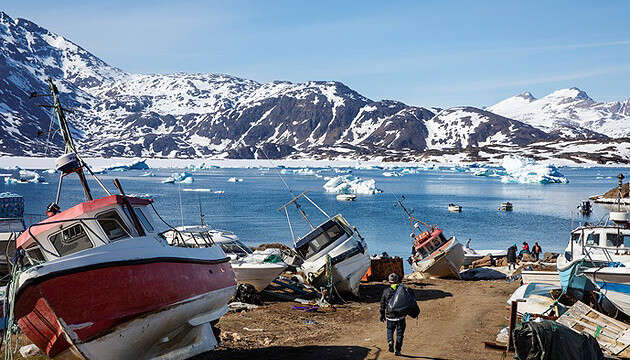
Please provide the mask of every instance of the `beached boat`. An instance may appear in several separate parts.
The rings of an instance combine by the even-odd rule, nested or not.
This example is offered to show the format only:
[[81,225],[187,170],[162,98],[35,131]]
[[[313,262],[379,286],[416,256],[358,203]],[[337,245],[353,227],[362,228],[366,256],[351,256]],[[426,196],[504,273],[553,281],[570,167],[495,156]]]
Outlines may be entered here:
[[[165,236],[168,242],[172,245],[178,246],[178,239],[182,238],[186,247],[207,247],[215,244],[221,247],[230,259],[230,262],[238,283],[250,284],[259,292],[263,290],[287,268],[287,264],[282,261],[278,261],[280,258],[280,252],[274,249],[270,249],[266,251],[253,251],[239,240],[237,235],[231,232],[223,230],[213,229],[203,226],[187,226],[179,227],[168,232]],[[180,238],[176,237],[179,232]]]
[[607,266],[603,266],[584,269],[583,272],[584,276],[597,286],[599,293],[609,300],[621,311],[627,315],[630,315],[630,268],[624,267]]
[[[434,277],[445,278],[460,278],[460,270],[464,261],[464,253],[463,246],[453,237],[448,239],[443,235],[443,230],[434,225],[430,226],[412,216],[410,210],[409,212],[400,199],[397,202],[409,219],[412,232],[410,235],[413,240],[412,250],[412,254],[408,260],[415,272],[427,274]],[[425,231],[420,231],[421,226],[426,227]]]
[[561,285],[560,276],[558,271],[542,271],[526,270],[521,271],[522,281],[523,284],[546,284],[555,286],[560,287]]
[[452,203],[448,205],[448,211],[451,212],[460,212],[462,211],[462,207],[461,205],[453,204]]
[[507,256],[507,250],[491,249],[485,249],[479,250],[473,249],[469,247],[470,239],[469,239],[463,248],[464,252],[464,257],[463,266],[470,266],[474,261],[479,260],[487,256],[491,256],[495,258],[495,259],[499,259]]
[[510,202],[502,202],[499,208],[500,211],[513,211],[513,204]]
[[[285,210],[294,245],[290,255],[284,254],[284,262],[297,267],[299,273],[307,283],[319,289],[324,288],[341,293],[350,293],[358,297],[360,281],[370,265],[370,257],[366,243],[356,228],[351,226],[341,214],[331,217],[309,198],[305,192],[293,198],[278,210]],[[296,240],[287,209],[292,203],[311,228],[310,232]],[[328,219],[315,227],[298,202],[301,197],[306,199]]]
[[[94,178],[108,196],[94,200],[84,173],[92,171],[77,154],[58,96],[57,89],[49,78],[49,84],[54,101],[54,107],[65,144],[65,153],[56,162],[57,170],[61,172],[60,185],[56,200],[47,210],[48,218],[31,226],[17,238],[17,250],[24,250],[24,258],[17,261],[26,265],[15,270],[7,298],[14,308],[13,316],[23,333],[49,357],[63,359],[162,359],[187,358],[212,349],[217,345],[213,324],[227,311],[227,304],[236,290],[236,281],[227,256],[219,246],[201,249],[170,246],[157,231],[150,212],[152,200],[126,196],[119,182],[114,180],[121,195],[112,195],[98,178]],[[77,173],[87,200],[63,211],[58,206],[63,178]]]
[[339,201],[353,201],[357,198],[356,194],[338,194],[337,196],[336,194],[336,199]]

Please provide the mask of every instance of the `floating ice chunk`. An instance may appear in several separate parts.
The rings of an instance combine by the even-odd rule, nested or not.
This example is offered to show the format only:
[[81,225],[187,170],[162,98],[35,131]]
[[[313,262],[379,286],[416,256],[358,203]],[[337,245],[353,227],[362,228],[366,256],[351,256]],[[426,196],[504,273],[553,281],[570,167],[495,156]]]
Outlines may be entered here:
[[57,171],[54,169],[47,169],[43,171],[44,173],[49,174],[53,174]]
[[299,169],[283,169],[279,172],[282,174],[286,174],[305,175],[316,175],[316,172],[312,169],[306,168],[303,168]]
[[232,182],[234,183],[241,182],[245,181],[241,178],[232,177],[228,179],[228,182]]
[[340,194],[373,194],[380,193],[383,191],[376,188],[375,181],[374,179],[364,179],[349,175],[343,175],[334,177],[327,181],[323,186],[326,192]]
[[505,170],[506,174],[501,178],[501,182],[506,183],[536,184],[569,183],[568,179],[553,165],[547,165],[538,163],[532,159],[515,156],[507,156],[503,158],[502,166]]
[[110,171],[116,171],[139,170],[147,170],[150,168],[149,167],[146,163],[146,158],[141,160],[134,161],[130,163],[119,163],[112,166],[107,167],[103,168],[103,170]]
[[40,176],[37,172],[28,170],[20,170],[18,174],[19,174],[19,182],[26,183],[45,183],[46,179]]
[[143,177],[153,177],[156,175],[152,172],[148,172],[144,173],[138,176]]
[[382,170],[383,168],[383,167],[376,165],[360,164],[356,166],[355,165],[355,169],[360,170]]
[[5,184],[11,185],[9,184],[16,184],[21,182],[17,179],[10,177],[5,177],[4,180]]
[[400,172],[394,171],[389,171],[387,172],[383,172],[383,174],[382,175],[386,177],[399,177],[403,176]]
[[162,183],[173,183],[190,184],[194,182],[194,180],[191,174],[187,172],[183,172],[181,173],[174,173],[168,178],[162,181]]
[[348,174],[352,172],[352,170],[351,169],[343,168],[335,168],[332,170],[336,173],[341,174]]

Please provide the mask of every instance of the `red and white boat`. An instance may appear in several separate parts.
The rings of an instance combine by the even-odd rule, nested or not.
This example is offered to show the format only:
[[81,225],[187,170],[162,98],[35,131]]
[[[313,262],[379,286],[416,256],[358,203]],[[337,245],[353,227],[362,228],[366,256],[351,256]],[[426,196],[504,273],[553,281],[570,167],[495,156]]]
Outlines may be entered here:
[[[49,79],[49,84],[55,100],[55,108],[66,145],[66,154],[57,160],[57,169],[62,172],[59,184],[67,174],[78,173],[88,200],[63,211],[55,203],[49,206],[49,218],[28,228],[17,240],[16,247],[24,257],[25,266],[14,278],[9,297],[14,303],[14,318],[26,336],[50,357],[62,359],[184,359],[212,349],[218,344],[212,327],[227,310],[227,304],[235,292],[236,280],[227,256],[219,246],[211,246],[203,249],[171,246],[155,229],[150,211],[152,200],[125,196],[120,184],[115,182],[122,195],[111,195],[98,199],[93,198],[82,170],[91,171],[77,155],[57,98],[57,90]],[[96,179],[105,191],[110,192]]]
[[[397,200],[398,204],[402,209],[409,219],[412,230],[410,235],[413,241],[412,250],[412,254],[408,260],[414,271],[434,277],[443,278],[460,278],[460,270],[464,261],[464,250],[462,245],[457,241],[455,237],[446,238],[443,233],[443,230],[434,225],[428,225],[412,216],[402,202],[402,200]],[[425,227],[426,231],[420,231],[421,227]]]

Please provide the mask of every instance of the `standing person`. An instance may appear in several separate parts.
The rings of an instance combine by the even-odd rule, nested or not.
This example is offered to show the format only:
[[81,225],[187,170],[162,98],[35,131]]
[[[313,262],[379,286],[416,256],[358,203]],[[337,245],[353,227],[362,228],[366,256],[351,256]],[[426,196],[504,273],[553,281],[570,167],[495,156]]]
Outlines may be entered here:
[[[400,316],[400,314],[390,314],[387,309],[389,301],[395,294],[397,287],[401,286],[399,276],[393,273],[388,276],[389,285],[383,292],[380,304],[380,322],[386,322],[388,349],[390,353],[395,351],[395,355],[400,356],[406,324],[405,315]],[[396,334],[396,342],[394,345],[394,331]]]
[[532,250],[533,256],[534,254],[535,261],[539,261],[540,255],[542,252],[542,250],[538,242],[535,242],[535,243]]
[[515,242],[511,247],[508,248],[507,252],[508,270],[516,269],[516,258],[517,246]]

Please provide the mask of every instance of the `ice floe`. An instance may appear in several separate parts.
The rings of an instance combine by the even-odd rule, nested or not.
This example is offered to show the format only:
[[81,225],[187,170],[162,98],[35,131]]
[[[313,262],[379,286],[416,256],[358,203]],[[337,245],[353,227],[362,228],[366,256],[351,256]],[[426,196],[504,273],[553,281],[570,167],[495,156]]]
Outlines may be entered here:
[[143,177],[153,177],[156,175],[152,172],[148,172],[144,173],[138,176]]
[[194,179],[190,173],[186,172],[182,172],[180,173],[174,173],[168,178],[162,181],[162,183],[171,183],[190,184],[194,182]]
[[279,172],[282,174],[286,174],[303,175],[316,175],[316,171],[312,169],[308,168],[301,168],[297,169],[283,169]]
[[331,178],[323,185],[326,192],[340,194],[373,194],[380,193],[383,191],[377,188],[376,187],[375,179],[362,179],[362,178],[349,175],[342,175]]
[[232,177],[227,180],[228,182],[232,182],[235,183],[239,182],[243,182],[244,180],[241,178]]
[[97,170],[102,171],[117,171],[138,170],[147,170],[150,168],[148,164],[146,164],[147,159],[143,159],[127,163],[118,163],[111,166],[100,168]]
[[541,164],[532,159],[515,156],[507,156],[503,158],[502,165],[505,170],[506,174],[501,177],[501,182],[506,183],[536,184],[567,183],[570,181],[554,166],[552,165]]

